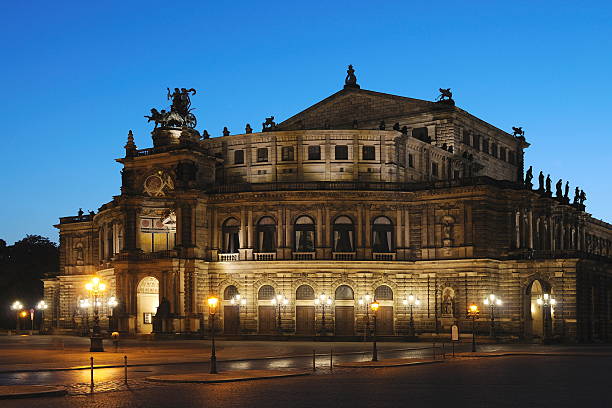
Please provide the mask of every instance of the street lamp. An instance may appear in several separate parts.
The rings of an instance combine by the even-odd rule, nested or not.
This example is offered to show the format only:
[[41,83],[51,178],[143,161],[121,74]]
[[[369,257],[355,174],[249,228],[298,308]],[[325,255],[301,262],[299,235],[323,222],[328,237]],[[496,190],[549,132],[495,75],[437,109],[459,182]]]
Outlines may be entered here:
[[490,337],[495,338],[495,308],[502,306],[502,299],[491,293],[488,297],[485,298],[483,302],[485,306],[490,306]]
[[413,307],[415,306],[419,306],[421,302],[420,301],[415,295],[411,294],[409,294],[406,299],[405,298],[402,302],[404,306],[408,306],[410,311],[409,328],[409,336],[414,338],[415,334],[414,317],[413,311]]
[[478,306],[475,304],[471,304],[468,308],[468,317],[471,317],[472,321],[472,352],[476,352],[476,333],[475,320],[477,319],[480,312]]
[[542,297],[537,297],[536,303],[542,308],[543,326],[543,341],[546,341],[550,336],[551,327],[549,325],[552,321],[552,307],[557,304],[556,299],[552,298],[549,293],[544,293]]
[[44,313],[48,306],[44,300],[42,300],[37,303],[36,308],[38,310],[41,312],[41,320],[40,329],[39,327],[40,332],[44,331]]
[[281,308],[287,306],[289,302],[288,298],[281,294],[277,294],[275,298],[272,299],[272,305],[276,306],[277,308],[277,329],[280,335],[281,333],[282,335],[282,326]]
[[373,312],[374,320],[373,346],[372,357],[372,361],[378,361],[377,346],[376,337],[377,333],[377,312],[380,306],[378,302],[376,301],[375,301],[370,304],[370,306]]
[[23,308],[23,304],[19,301],[15,301],[11,306],[11,310],[13,310],[16,314],[16,331],[19,332],[20,328],[20,312]]
[[322,318],[321,335],[326,335],[326,316],[325,318],[326,307],[329,306],[331,307],[333,301],[330,295],[320,294],[320,296],[314,299],[314,303],[315,307],[320,307],[322,312]]
[[90,352],[104,352],[103,339],[99,322],[99,307],[101,304],[98,297],[106,290],[106,284],[100,281],[99,277],[94,277],[91,282],[90,282],[85,285],[86,290],[89,292],[92,299],[94,318],[94,324],[92,334],[90,338]]
[[239,332],[241,332],[242,331],[241,326],[241,320],[240,316],[241,310],[242,307],[246,307],[247,302],[246,298],[243,297],[239,294],[235,294],[230,300],[230,304],[233,306],[237,306],[238,308],[238,314]]
[[82,336],[89,335],[89,309],[92,305],[89,299],[85,298],[87,299],[80,299],[79,302],[79,307],[82,309],[84,317],[83,332]]
[[370,323],[369,312],[371,303],[373,299],[372,295],[368,294],[367,294],[363,296],[357,301],[359,306],[364,308],[366,314],[365,318],[366,322],[366,326],[364,336],[364,341],[366,341],[367,337],[370,333]]
[[210,374],[217,374],[216,356],[215,337],[215,316],[217,309],[219,299],[213,296],[208,298],[209,313],[211,329],[211,346],[210,369]]

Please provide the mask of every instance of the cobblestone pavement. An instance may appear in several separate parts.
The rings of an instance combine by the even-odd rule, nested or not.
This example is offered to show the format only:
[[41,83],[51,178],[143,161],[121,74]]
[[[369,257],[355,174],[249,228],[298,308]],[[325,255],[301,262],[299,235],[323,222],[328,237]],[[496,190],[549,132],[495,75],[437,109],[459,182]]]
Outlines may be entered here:
[[[25,401],[3,401],[3,408],[22,407],[26,402],[29,408],[102,408],[213,407],[217,408],[236,407],[267,407],[272,406],[333,408],[390,407],[406,406],[413,407],[468,407],[472,408],[541,407],[608,407],[609,369],[612,358],[592,357],[512,357],[456,360],[443,364],[410,367],[350,370],[335,370],[330,374],[272,380],[219,384],[199,384],[153,385],[135,382],[126,390],[121,383],[113,385],[116,392],[97,392],[90,396],[83,388],[71,390],[71,396],[52,398],[38,398]],[[112,384],[100,386],[114,389]]]

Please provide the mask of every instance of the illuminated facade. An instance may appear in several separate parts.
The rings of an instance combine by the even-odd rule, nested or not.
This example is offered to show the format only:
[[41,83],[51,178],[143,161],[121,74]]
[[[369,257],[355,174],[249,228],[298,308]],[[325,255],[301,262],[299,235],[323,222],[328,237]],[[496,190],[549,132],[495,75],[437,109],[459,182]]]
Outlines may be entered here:
[[[481,303],[492,292],[505,301],[494,313],[499,334],[523,337],[548,335],[580,340],[607,339],[611,333],[612,291],[612,226],[589,216],[581,203],[524,185],[524,149],[529,146],[522,135],[511,135],[456,107],[451,98],[433,102],[363,90],[348,80],[344,89],[279,124],[267,123],[263,132],[203,138],[192,127],[160,126],[152,131],[153,147],[138,150],[130,131],[125,157],[116,160],[123,166],[121,193],[94,213],[60,218],[61,271],[57,277],[45,280],[45,299],[53,312],[44,314],[49,326],[72,331],[83,326],[86,312],[77,304],[86,295],[83,284],[95,274],[109,284],[109,293],[119,301],[112,323],[126,333],[192,333],[205,330],[207,315],[206,297],[216,294],[222,300],[219,311],[220,330],[228,335],[363,336],[369,326],[366,295],[378,301],[378,334],[401,337],[411,334],[409,294],[421,304],[412,306],[415,332],[449,332],[452,323],[469,332],[468,304],[481,304],[480,326],[488,327],[489,309]],[[537,302],[546,294],[557,301],[548,310]]]

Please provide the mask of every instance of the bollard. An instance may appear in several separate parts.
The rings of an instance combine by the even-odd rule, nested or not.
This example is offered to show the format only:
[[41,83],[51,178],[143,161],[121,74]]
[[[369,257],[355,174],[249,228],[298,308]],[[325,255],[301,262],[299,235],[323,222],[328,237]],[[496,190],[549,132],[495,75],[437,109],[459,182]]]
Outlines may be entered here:
[[127,385],[128,383],[128,367],[127,360],[128,360],[127,356],[124,356],[124,384]]
[[313,372],[316,371],[316,356],[315,351],[313,348],[312,363],[312,368]]
[[330,371],[333,371],[333,349],[330,348]]
[[90,392],[93,393],[94,389],[94,358],[92,357],[90,357]]

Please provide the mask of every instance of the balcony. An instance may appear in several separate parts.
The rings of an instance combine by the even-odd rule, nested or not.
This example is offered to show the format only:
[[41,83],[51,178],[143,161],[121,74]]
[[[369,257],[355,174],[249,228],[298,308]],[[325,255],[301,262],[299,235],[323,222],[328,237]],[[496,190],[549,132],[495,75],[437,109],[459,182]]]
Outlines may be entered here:
[[272,261],[276,259],[276,253],[255,253],[253,254],[255,262],[256,261]]
[[315,258],[315,252],[293,252],[293,259],[302,261],[309,260],[314,260]]
[[343,261],[351,261],[355,259],[355,252],[334,252],[333,254],[333,258],[334,260]]
[[239,253],[219,253],[218,256],[218,261],[221,262],[232,262],[239,261]]
[[376,261],[395,261],[395,252],[375,252],[372,254],[372,258]]

